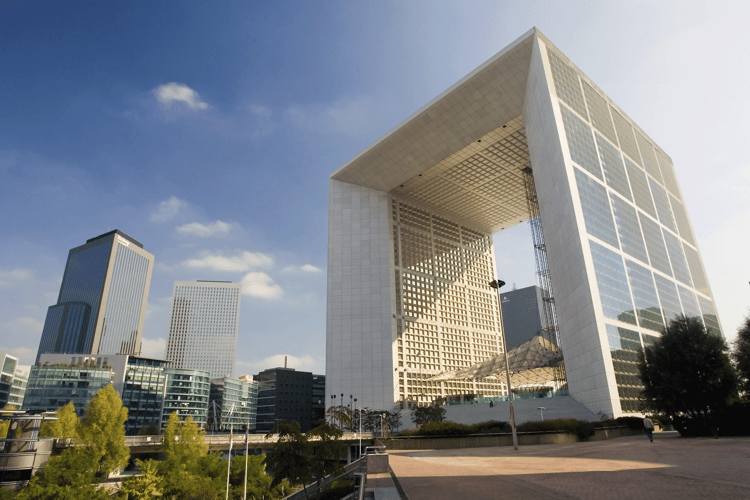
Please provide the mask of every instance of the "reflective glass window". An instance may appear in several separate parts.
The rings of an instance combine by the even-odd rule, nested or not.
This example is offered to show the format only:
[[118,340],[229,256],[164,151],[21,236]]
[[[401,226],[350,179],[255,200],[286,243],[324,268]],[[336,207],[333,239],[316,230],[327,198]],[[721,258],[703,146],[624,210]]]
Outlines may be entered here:
[[664,182],[664,184],[671,194],[681,200],[677,180],[672,163],[668,156],[656,147],[656,154]]
[[682,249],[682,245],[678,237],[675,236],[667,231],[663,231],[664,236],[667,248],[674,273],[674,277],[681,282],[689,286],[692,286],[692,282],[685,257]]
[[639,355],[643,350],[639,333],[628,329],[606,324],[607,335],[622,411],[627,412],[638,412],[640,394],[643,388],[638,369],[638,361]]
[[677,292],[676,285],[672,280],[663,277],[658,274],[654,274],[655,281],[662,308],[663,315],[667,324],[678,316],[683,313]]
[[704,323],[708,332],[714,335],[722,335],[722,332],[714,304],[712,301],[699,295],[698,299]]
[[666,190],[652,179],[649,178],[649,183],[655,203],[659,221],[664,225],[676,233],[677,229],[668,199]]
[[566,135],[571,157],[572,160],[600,180],[603,180],[602,172],[600,167],[591,127],[572,112],[563,106],[560,106]]
[[611,113],[619,141],[620,149],[626,154],[635,162],[640,165],[641,161],[640,154],[635,139],[632,126],[627,118],[626,118],[611,106]]
[[693,281],[694,288],[700,292],[707,295],[711,295],[705,273],[697,250],[694,249],[688,245],[682,244]]
[[653,146],[643,135],[638,132],[635,132],[636,138],[643,161],[643,164],[647,172],[659,182],[663,183],[661,172],[657,163]]
[[684,205],[674,196],[670,195],[669,198],[673,214],[675,218],[679,233],[682,238],[695,246],[695,240]]
[[648,264],[648,259],[644,242],[636,211],[636,209],[613,193],[610,193],[615,220],[623,251],[628,254]]
[[635,314],[622,259],[620,255],[591,240],[590,246],[604,317],[617,320],[632,324],[636,324]]
[[611,141],[617,145],[617,139],[612,121],[610,116],[609,107],[606,99],[602,96],[587,83],[584,80],[583,85],[585,99],[588,107],[592,125]]
[[655,218],[657,216],[648,185],[645,172],[629,159],[625,158],[625,162],[630,182],[635,203],[640,209]]
[[577,72],[565,62],[552,50],[548,48],[547,52],[557,96],[583,117],[587,117],[587,114]]
[[657,295],[652,272],[645,267],[640,265],[633,261],[626,259],[626,266],[630,284],[634,298],[639,322],[641,327],[660,332],[664,329],[664,322]]
[[615,247],[619,248],[614,222],[607,195],[606,188],[578,169],[574,169],[582,209],[586,228],[588,233],[610,244]]
[[652,267],[672,277],[672,273],[666,249],[661,230],[658,224],[654,222],[646,216],[639,214],[644,237],[647,249],[650,259]]
[[596,137],[596,142],[602,165],[607,185],[615,190],[628,200],[633,200],[625,171],[622,155],[618,149],[613,146],[597,132]]
[[683,310],[685,316],[699,319],[702,323],[702,317],[701,312],[696,295],[693,291],[679,285],[677,286]]

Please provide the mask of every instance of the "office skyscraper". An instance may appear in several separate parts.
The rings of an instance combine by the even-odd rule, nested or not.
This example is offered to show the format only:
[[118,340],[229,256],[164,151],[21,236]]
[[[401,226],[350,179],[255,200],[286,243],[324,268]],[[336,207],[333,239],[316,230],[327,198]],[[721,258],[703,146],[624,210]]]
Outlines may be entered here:
[[437,381],[432,377],[473,365],[502,352],[496,291],[487,285],[496,278],[492,234],[530,219],[541,285],[555,321],[544,329],[549,340],[562,349],[567,387],[572,397],[592,411],[616,416],[636,411],[639,386],[635,354],[660,335],[661,328],[678,313],[700,318],[709,330],[721,336],[716,310],[672,162],[668,155],[541,33],[532,29],[330,175],[326,376],[327,394],[354,394],[369,408],[390,409],[399,401],[429,402],[456,394],[492,395],[506,392],[504,377]]
[[208,281],[186,282],[175,282],[166,353],[166,359],[173,362],[172,367],[208,371],[212,378],[233,377],[239,323],[241,284],[221,281]]
[[119,230],[115,230],[87,240],[86,244],[70,250],[57,304],[48,309],[37,358],[44,353],[122,354],[138,354],[140,350],[143,325],[153,265],[154,256],[144,250],[142,244]]

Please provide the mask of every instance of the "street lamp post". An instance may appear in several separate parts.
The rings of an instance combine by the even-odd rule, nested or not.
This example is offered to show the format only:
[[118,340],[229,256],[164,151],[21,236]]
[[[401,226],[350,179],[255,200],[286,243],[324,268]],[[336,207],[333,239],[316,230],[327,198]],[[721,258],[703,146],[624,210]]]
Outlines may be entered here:
[[504,281],[497,279],[489,283],[489,285],[497,290],[498,300],[498,308],[499,312],[500,326],[504,347],[505,366],[510,416],[510,423],[512,428],[512,432],[514,449],[518,451],[518,442],[516,429],[515,414],[512,399],[511,380],[508,353],[508,346],[504,328],[502,309],[502,303],[500,291],[500,288],[505,285]]
[[543,410],[544,412],[545,407],[538,407],[539,411],[540,409],[541,417],[541,421],[544,421]]

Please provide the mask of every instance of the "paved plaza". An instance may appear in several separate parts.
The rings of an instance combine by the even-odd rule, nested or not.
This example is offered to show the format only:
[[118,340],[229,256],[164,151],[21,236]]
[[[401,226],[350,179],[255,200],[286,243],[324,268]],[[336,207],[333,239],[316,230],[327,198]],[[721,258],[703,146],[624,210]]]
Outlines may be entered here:
[[[656,433],[653,444],[645,436],[633,436],[598,442],[551,445],[523,446],[516,451],[511,447],[475,448],[426,451],[389,451],[391,469],[409,500],[446,499],[474,500],[495,499],[640,499],[750,499],[750,438],[680,438],[676,432]],[[373,478],[367,486],[387,486],[378,483],[387,479]]]

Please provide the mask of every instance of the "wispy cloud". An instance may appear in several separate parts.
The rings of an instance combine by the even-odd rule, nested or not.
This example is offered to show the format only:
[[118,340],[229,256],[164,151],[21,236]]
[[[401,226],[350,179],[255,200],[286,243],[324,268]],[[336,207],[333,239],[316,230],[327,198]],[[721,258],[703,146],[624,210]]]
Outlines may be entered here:
[[25,281],[32,277],[31,271],[27,269],[17,268],[6,271],[0,270],[0,286],[7,286],[23,281]]
[[170,106],[175,103],[182,103],[194,110],[206,110],[209,106],[207,103],[201,100],[197,92],[184,84],[171,82],[160,86],[153,90],[153,92],[159,102],[167,106]]
[[261,272],[250,272],[245,275],[242,280],[242,293],[250,296],[269,299],[277,299],[282,297],[283,291],[281,287],[277,285],[271,277],[265,273]]
[[185,224],[177,228],[178,233],[197,236],[203,238],[215,236],[221,236],[228,235],[233,225],[219,220],[215,221],[217,222],[206,224],[196,222]]
[[293,265],[284,267],[281,271],[286,274],[301,273],[299,272],[306,273],[321,273],[322,271],[321,269],[313,265],[309,264],[306,264],[301,266],[297,266]]
[[179,199],[172,195],[170,198],[159,203],[155,211],[150,216],[149,220],[152,222],[158,223],[170,221],[180,216],[189,206],[187,202]]
[[311,356],[305,356],[299,357],[290,355],[276,354],[257,361],[237,362],[238,371],[250,374],[255,374],[270,368],[280,367],[284,367],[286,356],[286,361],[287,367],[300,371],[306,371],[316,373],[323,373],[324,368],[320,362]]
[[273,258],[266,254],[255,252],[242,251],[235,255],[231,256],[227,256],[220,252],[213,252],[207,251],[200,254],[200,257],[187,260],[183,262],[183,266],[195,269],[208,269],[216,271],[235,272],[246,272],[253,268],[266,267],[273,265]]

